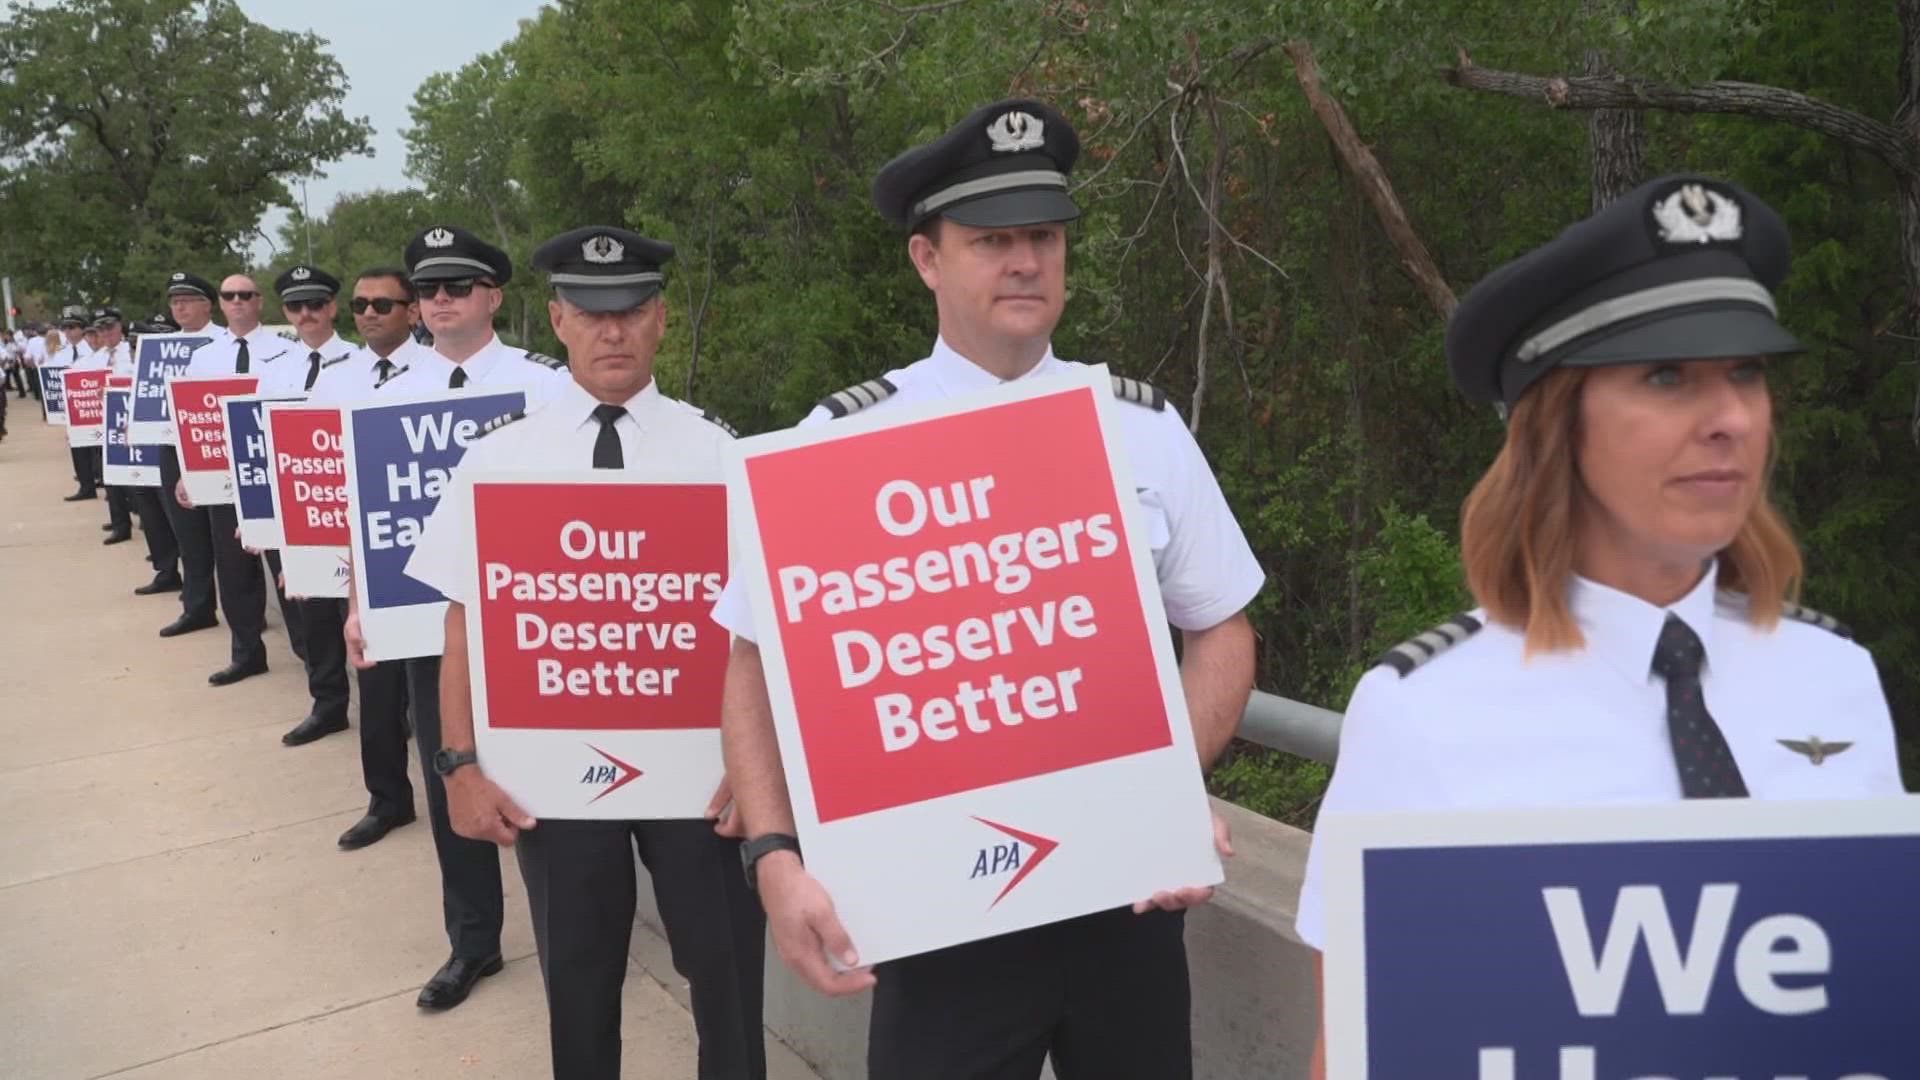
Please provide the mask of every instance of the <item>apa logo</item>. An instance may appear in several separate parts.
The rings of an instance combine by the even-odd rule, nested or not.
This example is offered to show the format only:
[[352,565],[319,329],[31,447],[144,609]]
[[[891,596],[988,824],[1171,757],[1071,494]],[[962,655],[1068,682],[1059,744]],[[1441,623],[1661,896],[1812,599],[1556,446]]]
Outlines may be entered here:
[[589,766],[579,782],[584,785],[608,785],[588,803],[596,802],[625,786],[643,774],[641,770],[595,746],[588,744],[589,748],[606,760],[607,764],[594,763]]
[[995,906],[1041,864],[1059,846],[1057,841],[975,816],[975,820],[1006,835],[1012,841],[983,848],[977,854],[969,880],[1012,872],[1012,876],[990,904],[989,909]]

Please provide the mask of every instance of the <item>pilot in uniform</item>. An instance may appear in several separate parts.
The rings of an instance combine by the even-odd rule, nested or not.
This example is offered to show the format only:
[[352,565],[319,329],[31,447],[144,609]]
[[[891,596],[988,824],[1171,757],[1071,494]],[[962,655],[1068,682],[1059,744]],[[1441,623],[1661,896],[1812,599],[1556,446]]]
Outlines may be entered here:
[[[209,684],[225,686],[268,670],[264,643],[266,580],[261,557],[248,553],[237,538],[237,512],[233,504],[207,506],[210,535],[215,557],[216,591],[221,612],[226,618],[231,639],[230,664],[209,676]],[[296,344],[257,323],[242,334],[236,334],[230,326],[226,334],[195,350],[183,375],[194,378],[252,374],[258,377],[262,387],[302,368],[303,349],[296,352]],[[289,639],[297,641],[298,630],[289,624]]]
[[[181,473],[177,448],[169,443],[160,448],[160,485],[156,494],[178,548],[180,569],[179,581],[182,611],[178,618],[158,632],[161,637],[169,637],[217,626],[216,563],[208,508],[181,506],[176,495]],[[213,340],[226,336],[226,329],[209,321],[218,290],[203,278],[189,272],[177,271],[170,273],[166,289],[169,318],[176,328],[166,331],[190,334]],[[164,579],[156,578],[155,591],[164,591]]]
[[[1189,979],[1187,977],[1183,910],[1188,899],[1140,914],[1121,908],[880,964],[870,1021],[868,1069],[874,1080],[1032,1080],[1050,1055],[1060,1080],[1177,1080],[1192,1075]],[[1211,717],[1206,732],[1196,714],[1196,739],[1203,766],[1228,743],[1251,688],[1254,636],[1242,613],[1265,579],[1194,437],[1158,389],[1131,379],[1115,379],[1115,392],[1124,404],[1117,433],[1131,462],[1167,619],[1185,635],[1190,657],[1205,636],[1225,644],[1212,678],[1222,680],[1220,699],[1232,698],[1231,716]],[[954,226],[996,230],[997,245],[1058,244],[1025,267],[1010,264],[987,288],[1017,283],[1020,292],[1048,293],[1064,304],[1064,229],[1041,229],[1054,239],[1037,239],[1032,228],[1057,226],[1078,217],[1067,179],[1078,152],[1077,136],[1062,114],[1043,102],[1008,100],[978,109],[940,138],[896,157],[877,176],[872,191],[878,209],[896,227],[914,234],[908,253],[927,235],[936,248],[969,242]],[[992,331],[976,322],[978,296],[960,296],[950,312],[942,296],[940,333],[929,356],[824,399],[801,423],[825,423],[861,410],[873,413],[986,390],[1004,382],[1070,371],[1077,365],[1057,358],[1042,334],[1027,343],[1035,359],[1003,378],[949,340],[961,334],[987,341]],[[776,852],[798,854],[797,840],[780,830],[767,830],[767,809],[746,808],[748,873],[768,899],[762,861]],[[757,637],[745,589],[736,573],[719,599],[712,617],[743,640]],[[775,807],[772,817],[792,822],[788,807]],[[737,799],[748,780],[730,775]]]
[[[739,841],[716,834],[714,822],[694,820],[544,820],[512,839],[526,887],[547,993],[555,1080],[616,1080],[621,1074],[621,999],[635,905],[634,851],[648,869],[676,969],[688,980],[699,1047],[697,1075],[705,1080],[758,1080],[766,1075],[761,1007],[764,954],[764,917],[739,871]],[[665,322],[661,267],[674,254],[672,246],[614,226],[587,226],[555,236],[534,252],[533,267],[547,272],[555,291],[556,327],[580,371],[558,386],[546,403],[523,419],[511,418],[472,443],[417,546],[406,571],[461,604],[472,600],[468,577],[475,550],[468,520],[472,496],[462,476],[483,468],[556,469],[662,467],[688,479],[719,482],[730,429],[701,410],[664,396],[652,376],[652,358]],[[450,731],[437,767],[462,799],[476,784],[470,696],[457,711],[466,723]],[[585,350],[601,341],[601,324],[620,319],[633,361],[610,375]]]
[[[122,315],[115,307],[102,307],[92,310],[88,331],[95,339],[94,351],[72,366],[72,370],[100,369],[109,370],[112,376],[131,378],[133,369],[131,349],[124,337]],[[104,481],[104,445],[87,448],[92,476],[105,488],[109,522],[102,528],[109,533],[102,543],[110,545],[126,542],[131,539],[131,510],[128,489],[121,485],[107,485]]]
[[[1509,422],[1506,446],[1463,510],[1462,551],[1478,607],[1392,649],[1357,684],[1344,715],[1337,763],[1320,815],[1663,803],[1688,798],[1843,799],[1901,794],[1894,730],[1872,658],[1836,620],[1794,604],[1788,596],[1801,564],[1790,534],[1764,494],[1772,415],[1764,378],[1766,358],[1802,348],[1776,321],[1772,292],[1787,275],[1791,251],[1783,221],[1752,193],[1705,177],[1671,176],[1649,182],[1486,278],[1463,300],[1445,342],[1453,379],[1470,400],[1495,406]],[[1533,475],[1584,502],[1580,514],[1639,528],[1634,503],[1597,476],[1645,473],[1629,440],[1603,438],[1570,450],[1574,414],[1601,424],[1618,393],[1632,394],[1641,416],[1675,417],[1676,440],[1676,476],[1744,474],[1749,504],[1669,500],[1642,544],[1605,561],[1592,554],[1611,542],[1584,532],[1561,538],[1513,497]],[[1300,939],[1323,950],[1328,905],[1352,900],[1326,894],[1321,844],[1312,846],[1296,918]],[[1673,517],[1710,522],[1723,505],[1733,508],[1697,554],[1680,545]],[[1579,552],[1557,581],[1522,554],[1529,535],[1536,552],[1554,547]],[[1627,488],[1649,507],[1677,482],[1659,473]],[[1516,587],[1534,570],[1551,593]],[[1664,575],[1672,581],[1661,595],[1642,583]],[[1680,552],[1672,561],[1642,552]]]
[[[90,320],[86,309],[71,305],[63,309],[58,325],[63,344],[52,353],[46,362],[47,367],[54,369],[51,377],[57,379],[64,370],[84,368],[84,360],[94,351],[85,339]],[[97,498],[98,477],[93,472],[91,458],[85,448],[70,447],[70,456],[78,490],[62,501],[82,501]]]
[[[405,270],[417,293],[422,317],[435,333],[434,347],[413,351],[411,362],[388,382],[381,393],[399,398],[468,387],[525,391],[530,411],[569,378],[561,361],[504,344],[492,331],[492,315],[514,270],[507,254],[466,230],[451,226],[432,226],[413,237],[404,250]],[[416,1003],[422,1008],[443,1009],[463,1003],[479,979],[502,969],[499,941],[504,915],[498,851],[493,844],[460,836],[453,831],[448,817],[444,780],[431,766],[441,747],[439,698],[440,656],[407,659],[406,680],[442,885],[444,921],[451,948],[449,960],[427,981]]]

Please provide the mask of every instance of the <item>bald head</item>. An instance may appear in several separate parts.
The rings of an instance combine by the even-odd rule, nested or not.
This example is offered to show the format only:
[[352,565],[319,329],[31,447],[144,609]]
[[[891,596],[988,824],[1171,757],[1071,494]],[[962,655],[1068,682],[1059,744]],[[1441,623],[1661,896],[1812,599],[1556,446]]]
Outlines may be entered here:
[[221,308],[229,330],[237,336],[245,336],[258,327],[263,300],[258,286],[250,276],[243,274],[232,274],[223,279],[219,287]]

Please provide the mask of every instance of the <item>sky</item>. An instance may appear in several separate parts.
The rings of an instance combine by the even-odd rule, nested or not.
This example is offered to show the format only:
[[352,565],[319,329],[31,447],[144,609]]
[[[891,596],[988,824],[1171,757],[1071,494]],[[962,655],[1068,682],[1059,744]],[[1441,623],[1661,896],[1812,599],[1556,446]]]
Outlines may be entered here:
[[[420,82],[435,72],[453,70],[515,36],[519,19],[531,17],[543,6],[541,0],[333,0],[319,5],[307,0],[237,0],[242,12],[255,21],[282,30],[311,31],[327,41],[326,49],[341,64],[350,87],[342,107],[349,116],[365,117],[374,129],[371,156],[349,157],[326,167],[324,177],[306,182],[305,196],[310,213],[322,216],[338,196],[381,188],[392,189],[408,186],[403,130],[409,125],[408,107]],[[288,218],[284,210],[274,209],[262,220],[262,231],[277,242],[279,226]],[[253,254],[262,261],[270,260],[271,247],[257,240]],[[302,194],[297,184],[291,187],[296,200]]]

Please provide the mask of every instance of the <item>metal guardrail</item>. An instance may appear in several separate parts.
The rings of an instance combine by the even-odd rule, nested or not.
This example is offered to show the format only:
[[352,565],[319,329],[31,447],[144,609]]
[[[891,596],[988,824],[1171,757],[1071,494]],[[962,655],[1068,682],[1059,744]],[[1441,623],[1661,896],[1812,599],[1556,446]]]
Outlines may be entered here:
[[1339,735],[1343,714],[1255,689],[1250,698],[1237,732],[1238,737],[1277,750],[1332,765],[1337,757]]

